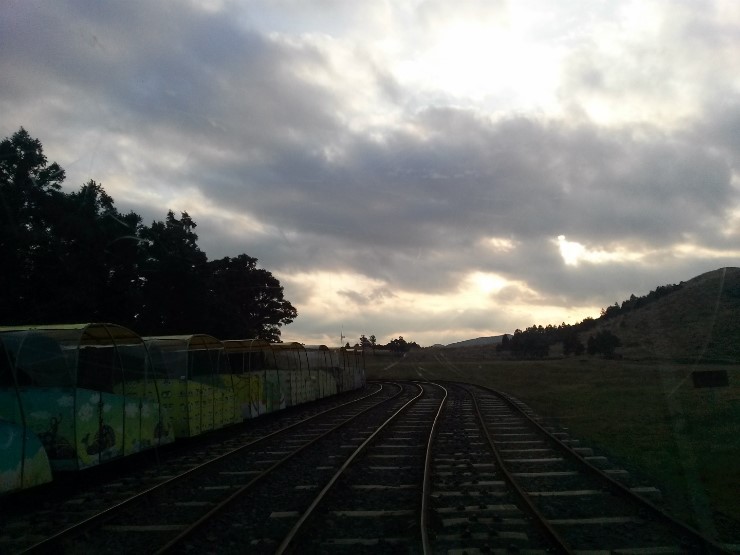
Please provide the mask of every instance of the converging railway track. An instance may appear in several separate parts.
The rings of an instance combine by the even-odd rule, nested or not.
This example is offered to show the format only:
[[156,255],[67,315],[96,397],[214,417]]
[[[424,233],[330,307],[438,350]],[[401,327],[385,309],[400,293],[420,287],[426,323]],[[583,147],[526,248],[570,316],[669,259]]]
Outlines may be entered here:
[[93,517],[32,547],[30,552],[251,553],[559,553],[604,554],[722,553],[724,548],[669,517],[645,499],[658,491],[632,482],[627,474],[562,432],[543,425],[528,407],[504,394],[479,386],[459,382],[372,383],[357,399],[247,441],[214,459]]
[[[256,448],[269,440],[276,440],[300,426],[310,426],[321,418],[376,402],[389,394],[389,390],[377,385],[366,389],[323,400],[310,405],[296,407],[278,415],[269,415],[258,420],[246,422],[243,426],[220,431],[207,438],[196,438],[187,444],[169,445],[154,464],[142,465],[140,460],[123,460],[119,464],[98,468],[93,476],[87,475],[85,480],[79,480],[77,475],[72,475],[36,491],[25,492],[2,500],[7,502],[0,512],[0,552],[57,552],[76,536],[87,534],[127,510],[135,510],[159,492],[177,490],[186,479],[198,480],[200,475],[211,467],[251,448]],[[112,550],[126,544],[109,537]],[[174,495],[184,495],[184,490]],[[151,545],[145,551],[150,551]]]
[[723,553],[723,547],[669,516],[648,500],[648,496],[661,494],[655,488],[633,485],[627,472],[612,465],[606,457],[593,455],[589,448],[578,447],[578,441],[569,438],[566,432],[552,430],[540,424],[537,418],[525,405],[498,392],[476,386],[465,386],[466,390],[471,393],[487,443],[493,453],[500,475],[519,500],[517,504],[539,527],[552,549],[565,553]]

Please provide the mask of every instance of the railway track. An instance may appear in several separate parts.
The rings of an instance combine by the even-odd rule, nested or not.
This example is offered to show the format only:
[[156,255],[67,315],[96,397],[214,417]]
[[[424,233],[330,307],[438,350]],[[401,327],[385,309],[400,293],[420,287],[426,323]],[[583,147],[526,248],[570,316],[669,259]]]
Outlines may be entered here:
[[[333,488],[344,469],[351,465],[353,458],[377,437],[379,431],[414,404],[423,394],[422,386],[404,384],[402,393],[387,403],[383,410],[376,410],[350,422],[337,433],[326,437],[316,443],[298,460],[293,461],[278,473],[271,475],[246,496],[234,501],[227,514],[216,515],[195,534],[184,535],[168,546],[167,551],[186,552],[200,552],[212,549],[212,539],[218,539],[218,552],[280,553],[301,530],[305,530],[305,522],[316,514],[314,510],[325,493]],[[328,520],[310,527],[312,542],[321,529],[333,529],[333,523]],[[320,521],[331,513],[324,507],[318,512]],[[307,546],[302,544],[299,552],[307,551]]]
[[429,508],[427,512],[429,544],[423,547],[425,553],[491,552],[497,548],[515,552],[525,551],[545,553],[549,543],[535,523],[520,507],[519,499],[510,489],[502,476],[478,415],[473,397],[469,391],[453,384],[445,384],[448,390],[448,405],[440,420],[438,434],[430,458]]
[[420,527],[419,491],[423,486],[428,469],[426,463],[435,428],[436,418],[444,405],[447,394],[445,388],[432,384],[418,384],[420,393],[379,426],[376,431],[358,446],[337,471],[295,523],[276,550],[277,555],[290,549],[317,553],[335,550],[369,549],[375,552],[393,550],[412,551],[420,542]]
[[[606,457],[594,455],[591,449],[582,447],[564,431],[545,428],[531,409],[516,399],[485,387],[468,385],[463,388],[472,396],[479,424],[484,431],[486,441],[493,454],[500,478],[517,497],[517,504],[541,532],[552,550],[564,553],[728,553],[724,546],[702,535],[692,528],[676,520],[650,501],[649,496],[661,495],[657,489],[630,483],[629,473],[613,466]],[[444,356],[437,356],[438,362],[456,370]],[[478,544],[486,533],[478,532]],[[468,543],[474,545],[472,532]]]
[[223,461],[250,447],[256,447],[271,438],[275,439],[302,425],[310,425],[318,419],[342,410],[350,411],[358,405],[376,402],[375,398],[388,394],[378,385],[367,389],[288,410],[279,416],[273,415],[229,429],[221,430],[207,437],[197,438],[185,444],[168,446],[166,459],[137,469],[137,460],[127,459],[119,464],[96,468],[89,474],[92,484],[88,487],[77,484],[58,485],[43,489],[32,496],[17,496],[21,514],[16,514],[7,506],[2,512],[2,523],[0,527],[0,551],[10,553],[33,552],[59,552],[60,543],[92,529],[121,512],[146,501],[147,497],[165,489],[174,487],[187,477],[197,479],[198,474],[219,461]]
[[333,411],[307,425],[301,423],[202,471],[197,478],[180,482],[87,527],[38,547],[37,551],[76,552],[277,553],[504,553],[657,554],[672,553],[723,553],[723,548],[667,516],[644,497],[660,493],[631,483],[627,475],[562,432],[545,428],[524,404],[497,392],[471,384],[418,382],[384,386],[383,393],[344,410]]
[[581,447],[564,432],[551,431],[539,424],[528,408],[504,395],[486,388],[469,386],[490,447],[495,452],[496,462],[504,479],[521,499],[520,506],[535,519],[556,550],[565,553],[726,553],[723,547],[669,516],[645,497],[659,492],[653,488],[628,485],[626,471],[612,466],[605,457],[593,455],[590,449]]

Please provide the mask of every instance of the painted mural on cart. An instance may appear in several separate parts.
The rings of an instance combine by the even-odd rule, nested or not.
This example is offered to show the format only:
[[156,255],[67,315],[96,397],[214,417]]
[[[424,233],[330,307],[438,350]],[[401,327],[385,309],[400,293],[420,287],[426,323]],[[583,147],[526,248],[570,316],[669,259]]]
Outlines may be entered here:
[[[0,419],[7,449],[2,451],[2,492],[25,488],[51,478],[52,472],[81,470],[175,440],[168,416],[159,403],[158,393],[149,373],[147,351],[141,338],[128,329],[110,324],[77,324],[20,328],[0,328]],[[22,438],[22,450],[17,447],[18,438]]]
[[200,335],[141,338],[132,331],[113,324],[74,324],[70,325],[0,328],[0,494],[35,486],[52,480],[56,471],[79,471],[173,441],[179,437],[189,437],[361,386],[365,382],[360,353],[319,347],[313,355],[302,343],[274,344],[255,339],[222,342],[213,337]]

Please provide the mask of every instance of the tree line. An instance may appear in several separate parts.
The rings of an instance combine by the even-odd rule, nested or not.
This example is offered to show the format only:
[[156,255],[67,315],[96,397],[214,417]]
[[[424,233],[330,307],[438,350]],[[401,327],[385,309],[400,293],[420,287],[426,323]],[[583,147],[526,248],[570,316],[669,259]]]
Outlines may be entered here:
[[683,282],[676,284],[668,284],[663,286],[659,286],[654,290],[650,291],[647,295],[640,297],[633,295],[628,299],[623,301],[621,304],[616,302],[612,305],[601,310],[601,318],[605,320],[621,315],[645,306],[683,287]]
[[644,296],[638,297],[633,294],[626,300],[601,309],[600,317],[596,319],[589,317],[579,323],[571,325],[562,323],[558,326],[532,326],[524,330],[516,329],[513,335],[505,334],[497,348],[498,352],[508,352],[515,356],[525,358],[542,358],[548,356],[551,346],[562,342],[564,356],[579,356],[586,352],[590,355],[600,355],[606,358],[614,358],[616,349],[621,346],[621,339],[606,329],[594,334],[589,334],[585,346],[579,337],[590,331],[601,321],[605,321],[643,307],[683,287],[683,282],[658,287]]
[[[413,341],[409,342],[404,339],[403,336],[390,340],[387,344],[378,344],[375,334],[368,337],[362,333],[355,347],[374,351],[375,349],[386,350],[399,354],[405,353],[413,349],[418,349],[422,348],[419,344]],[[349,341],[345,346],[346,348],[350,348]]]
[[[603,330],[589,336],[586,345],[579,338],[579,332],[594,326],[597,322],[592,318],[587,318],[584,322],[574,325],[570,325],[563,323],[558,326],[532,326],[524,330],[516,329],[513,335],[505,334],[501,342],[496,348],[498,352],[508,352],[517,357],[524,358],[543,358],[548,356],[552,345],[562,343],[564,356],[579,356],[586,352],[590,355],[601,355],[607,358],[613,358],[617,347],[622,346],[619,338],[607,330]],[[407,341],[401,336],[391,340],[386,344],[378,344],[375,335],[365,336],[363,333],[353,347],[369,350],[380,349],[402,354],[415,349],[421,349],[420,345],[413,341]],[[350,343],[346,342],[345,347],[350,348]]]
[[606,358],[613,358],[617,347],[621,346],[621,340],[609,330],[602,330],[595,334],[589,335],[586,345],[579,338],[580,329],[579,324],[573,325],[563,323],[557,327],[549,325],[545,327],[540,326],[532,326],[524,330],[516,329],[513,335],[505,334],[496,350],[500,352],[509,352],[515,356],[523,358],[543,358],[548,356],[552,345],[562,343],[564,356],[581,356],[585,351],[590,355],[601,355]]
[[245,254],[210,261],[197,244],[196,223],[186,212],[168,212],[164,220],[145,225],[141,216],[132,211],[121,214],[101,184],[91,180],[72,193],[62,191],[66,173],[56,162],[49,164],[40,141],[21,128],[0,143],[0,287],[0,325],[19,325],[108,321],[130,327],[142,335],[163,334],[208,333],[221,339],[254,338],[279,341],[281,326],[291,323],[297,316],[297,310],[284,297],[283,286],[269,271],[257,267],[258,260]]
[[600,317],[596,319],[589,317],[578,323],[571,325],[562,323],[558,326],[532,326],[524,330],[516,329],[513,335],[505,334],[497,348],[498,352],[508,352],[515,356],[525,358],[542,358],[548,356],[551,346],[562,342],[564,356],[579,356],[586,352],[590,355],[600,355],[606,358],[614,358],[616,349],[621,346],[621,340],[614,334],[606,329],[589,335],[585,345],[578,337],[590,331],[601,321],[605,321],[643,307],[683,287],[682,282],[658,287],[644,296],[640,297],[633,295],[621,303],[616,302],[611,306],[601,309]]

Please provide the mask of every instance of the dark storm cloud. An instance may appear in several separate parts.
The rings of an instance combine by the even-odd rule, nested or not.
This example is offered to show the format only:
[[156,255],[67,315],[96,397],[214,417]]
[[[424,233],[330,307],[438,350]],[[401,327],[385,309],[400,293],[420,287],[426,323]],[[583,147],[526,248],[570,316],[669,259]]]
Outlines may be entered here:
[[[343,146],[342,162],[334,163],[316,158],[300,165],[301,173],[291,173],[296,163],[278,158],[275,164],[260,171],[281,193],[250,198],[243,203],[257,214],[269,214],[270,220],[315,240],[326,242],[329,252],[342,243],[362,254],[349,259],[367,275],[386,278],[394,274],[404,288],[439,289],[452,285],[465,270],[486,267],[476,246],[484,237],[515,237],[521,244],[515,253],[497,257],[495,267],[522,273],[522,267],[559,266],[560,257],[553,243],[558,234],[592,247],[660,248],[679,243],[690,235],[702,243],[712,240],[734,198],[729,163],[711,151],[674,135],[634,139],[628,129],[607,134],[596,127],[571,127],[525,119],[490,121],[452,110],[434,110],[415,119],[419,134],[395,134],[379,145],[357,136]],[[216,197],[232,189],[224,188],[211,191]],[[229,203],[238,203],[236,196],[228,196]],[[421,275],[435,275],[434,279],[417,278]]]
[[182,148],[192,153],[194,163],[219,163],[218,149],[235,156],[265,153],[272,145],[289,140],[291,134],[309,128],[314,136],[335,126],[326,93],[294,75],[324,63],[319,53],[309,46],[293,47],[236,26],[227,13],[209,14],[173,3],[133,2],[92,5],[84,1],[66,5],[56,4],[40,11],[33,3],[19,3],[4,25],[3,34],[12,51],[3,58],[2,67],[11,97],[26,96],[41,105],[62,97],[69,104],[56,117],[80,118],[88,125],[104,125],[111,131],[130,134],[149,146]]

